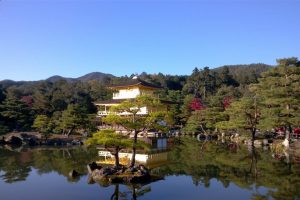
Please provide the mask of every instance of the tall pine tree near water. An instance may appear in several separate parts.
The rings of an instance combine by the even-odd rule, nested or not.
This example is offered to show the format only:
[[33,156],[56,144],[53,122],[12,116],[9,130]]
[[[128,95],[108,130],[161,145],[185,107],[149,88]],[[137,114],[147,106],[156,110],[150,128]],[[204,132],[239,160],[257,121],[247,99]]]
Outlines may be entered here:
[[285,127],[288,132],[291,133],[294,126],[300,126],[300,63],[297,58],[293,57],[289,58],[279,59],[277,61],[278,65],[266,72],[262,73],[262,78],[259,79],[259,83],[251,85],[251,89],[255,92],[257,97],[261,100],[263,105],[261,109],[261,120],[259,126],[260,128],[265,130],[277,127]]

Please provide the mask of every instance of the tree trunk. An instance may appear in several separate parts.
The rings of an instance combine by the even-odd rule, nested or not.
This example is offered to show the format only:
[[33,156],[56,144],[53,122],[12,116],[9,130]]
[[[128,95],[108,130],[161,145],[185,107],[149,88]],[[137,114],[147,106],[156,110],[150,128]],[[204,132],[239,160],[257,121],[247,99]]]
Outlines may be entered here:
[[[137,135],[138,133],[136,129],[134,129],[134,140],[132,150],[132,156],[131,160],[130,167],[134,167],[135,163],[136,149],[137,139]],[[133,116],[132,121],[134,125],[135,122],[135,114],[133,114]]]
[[287,139],[290,139],[290,137],[293,133],[293,129],[292,129],[291,125],[288,125],[289,134],[289,138]]
[[67,138],[68,137],[70,136],[74,129],[74,127],[72,127],[67,134]]
[[134,134],[134,141],[132,149],[132,155],[130,167],[134,167],[135,163],[136,149],[137,139],[137,135],[138,133],[135,129]]
[[204,129],[201,123],[200,127],[203,132],[206,136],[208,135],[206,131]]
[[256,140],[255,139],[256,128],[253,128],[252,131],[252,141]]
[[115,166],[118,167],[119,167],[119,152],[120,150],[118,146],[117,148],[116,146],[114,155],[115,157]]

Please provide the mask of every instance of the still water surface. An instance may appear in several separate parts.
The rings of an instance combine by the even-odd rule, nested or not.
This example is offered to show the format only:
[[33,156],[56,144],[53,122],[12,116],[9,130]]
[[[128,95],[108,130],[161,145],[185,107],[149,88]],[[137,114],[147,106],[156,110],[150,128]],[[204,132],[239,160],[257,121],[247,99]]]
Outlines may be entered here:
[[[259,200],[270,199],[300,199],[300,166],[297,162],[297,158],[292,156],[275,158],[268,150],[257,149],[253,151],[242,145],[234,146],[227,143],[211,142],[202,143],[192,138],[185,138],[175,141],[175,145],[167,152],[167,160],[161,160],[161,165],[155,163],[152,173],[161,176],[163,180],[144,185],[114,185],[88,184],[86,164],[99,158],[96,150],[83,148],[61,149],[24,149],[19,152],[12,149],[0,149],[0,194],[1,200],[41,200],[50,200],[109,199],[165,199],[255,199]],[[83,174],[76,179],[69,178],[68,175],[72,168]]]

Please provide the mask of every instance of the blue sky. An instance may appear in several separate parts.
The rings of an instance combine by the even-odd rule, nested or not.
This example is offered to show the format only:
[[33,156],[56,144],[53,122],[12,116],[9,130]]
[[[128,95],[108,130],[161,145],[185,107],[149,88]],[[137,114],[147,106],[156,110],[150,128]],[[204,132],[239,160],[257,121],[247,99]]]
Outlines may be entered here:
[[180,0],[142,0],[138,1],[114,0],[63,0],[0,0],[0,80],[6,79],[21,80],[37,80],[46,78],[53,75],[59,75],[69,77],[77,77],[87,73],[96,71],[113,74],[118,76],[140,72],[172,74],[190,74],[193,68],[207,66],[211,68],[231,64],[245,64],[261,62],[268,64],[275,64],[277,58],[296,56],[300,58],[300,20],[299,16],[300,0],[200,0],[196,1]]

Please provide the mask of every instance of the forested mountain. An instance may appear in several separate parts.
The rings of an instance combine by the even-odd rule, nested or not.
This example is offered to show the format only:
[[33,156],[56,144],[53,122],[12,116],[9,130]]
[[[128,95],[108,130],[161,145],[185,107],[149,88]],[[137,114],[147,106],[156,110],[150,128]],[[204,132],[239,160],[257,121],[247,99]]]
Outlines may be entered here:
[[107,74],[99,72],[93,72],[88,74],[87,74],[83,76],[77,78],[76,80],[82,81],[86,81],[97,80],[101,82],[105,82],[104,83],[110,80],[110,79],[116,77],[111,74]]
[[266,71],[270,69],[272,66],[260,63],[256,63],[258,64],[253,64],[243,65],[245,64],[237,65],[225,65],[211,70],[215,71],[219,73],[221,72],[226,68],[228,68],[229,74],[233,76],[233,78],[239,82],[239,83],[248,84],[254,80],[252,79],[254,79],[260,76],[261,73]]
[[16,86],[27,85],[34,84],[38,82],[39,81],[19,81],[7,80],[4,80],[0,81],[0,86],[1,84],[2,88],[7,88],[14,85]]
[[64,77],[57,75],[53,75],[55,76],[52,76],[46,79],[46,81],[51,82],[56,82],[62,80],[68,81],[69,82],[76,81],[76,78],[70,78]]
[[0,84],[4,87],[8,87],[12,85],[16,85],[19,86],[25,84],[34,84],[43,81],[51,82],[53,83],[59,81],[63,81],[72,82],[81,81],[86,82],[90,81],[95,80],[105,83],[110,80],[110,79],[116,77],[113,75],[100,72],[94,72],[81,76],[77,78],[73,78],[65,77],[57,75],[52,76],[44,80],[34,81],[22,81],[4,80],[0,81]]
[[81,76],[77,78],[71,78],[59,76],[58,75],[52,76],[46,79],[46,81],[52,82],[61,81],[59,80],[64,80],[68,82],[81,81],[85,82],[95,80],[106,83],[108,81],[112,78],[116,77],[111,74],[108,74],[100,72],[93,72],[85,75]]

